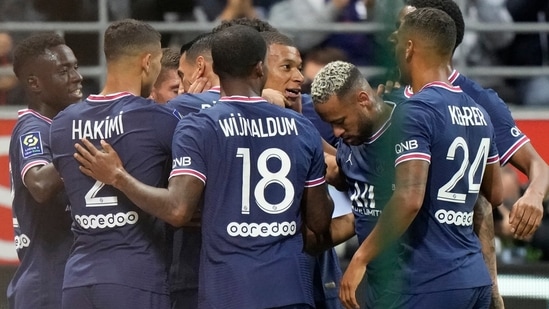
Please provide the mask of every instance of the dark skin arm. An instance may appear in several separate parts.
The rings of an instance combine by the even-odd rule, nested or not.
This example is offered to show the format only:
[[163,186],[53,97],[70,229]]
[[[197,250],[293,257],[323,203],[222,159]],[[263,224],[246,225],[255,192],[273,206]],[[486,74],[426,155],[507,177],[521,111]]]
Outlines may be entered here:
[[518,199],[513,206],[510,215],[509,222],[511,225],[515,238],[524,239],[531,237],[540,225],[543,215],[543,201],[548,194],[549,190],[549,168],[530,143],[526,143],[510,159],[510,163],[524,174],[528,176],[529,184],[523,196]]
[[40,203],[44,203],[52,198],[62,190],[64,184],[60,176],[52,163],[45,165],[33,167],[26,172],[24,180],[26,186],[34,199]]
[[370,234],[355,253],[342,279],[339,295],[340,299],[346,308],[359,308],[356,296],[356,290],[363,278],[365,273],[367,264],[377,256],[390,244],[397,240],[406,230],[415,218],[421,207],[423,202],[428,175],[429,163],[421,160],[411,160],[397,165],[395,172],[395,189],[378,222]]
[[82,145],[75,143],[75,147],[78,152],[73,156],[81,164],[80,169],[83,173],[97,180],[116,188],[122,192],[136,205],[148,213],[161,219],[175,227],[180,227],[191,220],[200,200],[205,184],[199,179],[193,176],[181,176],[170,178],[168,188],[159,188],[146,185],[134,178],[125,170],[119,157],[112,147],[106,141],[101,141],[103,151],[99,150],[86,139],[82,139]]
[[352,212],[348,214],[338,217],[332,219],[330,225],[330,238],[318,239],[316,237],[310,230],[306,230],[306,251],[311,254],[315,255],[340,244],[352,238],[355,234],[354,216]]
[[301,202],[301,206],[303,217],[303,221],[306,228],[305,249],[308,253],[313,254],[319,253],[310,241],[321,244],[331,243],[330,226],[331,218],[333,211],[333,202],[328,192],[326,184],[305,188],[303,194]]

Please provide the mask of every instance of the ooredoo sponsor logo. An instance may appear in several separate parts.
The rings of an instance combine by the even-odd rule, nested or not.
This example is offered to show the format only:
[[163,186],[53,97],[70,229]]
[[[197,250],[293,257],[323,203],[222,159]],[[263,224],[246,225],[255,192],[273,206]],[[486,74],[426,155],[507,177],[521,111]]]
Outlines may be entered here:
[[471,226],[473,222],[473,212],[464,212],[449,210],[439,209],[435,214],[436,219],[441,223],[454,225],[461,226]]
[[29,246],[30,244],[30,239],[27,235],[23,234],[19,235],[17,235],[14,237],[15,249],[18,250],[22,249]]
[[133,211],[125,213],[120,212],[115,214],[85,215],[76,215],[75,218],[76,222],[84,229],[96,229],[111,228],[124,226],[128,224],[133,224],[137,223],[139,217],[137,212]]
[[297,229],[295,220],[291,222],[284,222],[262,223],[242,223],[232,222],[227,225],[227,231],[230,236],[235,237],[239,236],[242,237],[257,237],[280,236],[284,236],[295,235]]

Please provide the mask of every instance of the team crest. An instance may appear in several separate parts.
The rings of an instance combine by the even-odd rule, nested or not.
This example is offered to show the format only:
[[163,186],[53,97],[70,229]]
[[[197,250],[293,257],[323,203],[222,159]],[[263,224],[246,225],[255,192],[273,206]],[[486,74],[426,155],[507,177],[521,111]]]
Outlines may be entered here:
[[31,132],[20,136],[21,149],[23,158],[27,158],[36,155],[43,154],[43,150],[40,132]]

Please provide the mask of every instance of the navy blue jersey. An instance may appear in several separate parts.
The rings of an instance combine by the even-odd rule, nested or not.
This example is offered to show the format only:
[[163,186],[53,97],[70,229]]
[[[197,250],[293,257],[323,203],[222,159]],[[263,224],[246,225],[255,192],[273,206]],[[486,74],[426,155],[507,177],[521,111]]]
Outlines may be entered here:
[[275,106],[258,97],[235,97],[224,97],[213,107],[184,117],[179,124],[174,137],[173,154],[174,159],[171,177],[190,175],[198,178],[205,183],[202,217],[203,244],[200,265],[199,308],[268,308],[296,304],[307,304],[314,306],[312,284],[313,258],[303,252],[303,242],[300,232],[302,219],[300,204],[304,187],[313,187],[324,183],[324,161],[320,135],[306,118],[293,111]]
[[52,199],[44,203],[36,202],[24,183],[24,178],[27,171],[33,167],[46,165],[52,161],[49,132],[51,123],[50,119],[30,109],[25,109],[18,112],[18,119],[11,136],[9,155],[12,193],[13,197],[12,209],[15,240],[15,244],[20,264],[8,288],[8,296],[11,308],[61,308],[61,292],[64,268],[68,257],[73,238],[70,227],[72,222],[69,211],[70,207],[64,191],[60,192]]
[[168,293],[167,277],[166,234],[165,223],[140,210],[123,194],[111,186],[107,186],[81,173],[78,168],[78,162],[73,158],[74,144],[83,138],[87,138],[98,147],[100,139],[105,139],[118,153],[127,171],[138,180],[148,185],[162,187],[167,185],[171,156],[171,144],[174,130],[179,118],[177,112],[155,102],[126,92],[106,96],[92,95],[80,104],[69,107],[55,117],[51,127],[52,150],[56,167],[66,184],[66,191],[71,203],[74,223],[75,244],[66,266],[64,288],[77,287],[96,284],[119,284],[157,293]]
[[179,111],[182,115],[186,115],[192,112],[197,112],[203,109],[208,108],[216,104],[220,97],[220,87],[213,87],[205,92],[195,94],[187,93],[182,94],[177,96],[171,100],[166,103],[166,106],[173,108]]
[[[198,288],[198,279],[199,259],[201,247],[201,230],[200,226],[194,227],[190,226],[175,230],[173,237],[173,259],[170,269],[170,291],[175,292]],[[213,87],[205,92],[194,94],[187,93],[180,95],[169,101],[166,105],[177,110],[183,117],[193,112],[197,112],[203,109],[213,106],[220,99],[220,87]],[[190,292],[186,292],[187,298]],[[186,300],[184,302],[188,303],[190,301]]]
[[[508,107],[497,94],[493,89],[485,89],[474,81],[454,70],[448,79],[453,85],[458,86],[478,104],[483,107],[490,116],[495,132],[495,140],[499,153],[501,166],[506,164],[509,160],[522,146],[530,141],[526,135],[519,130],[514,120]],[[409,98],[413,93],[408,86],[404,93]]]
[[491,280],[482,256],[479,239],[473,231],[473,208],[479,193],[482,178],[486,164],[494,164],[499,162],[497,150],[493,138],[494,134],[489,115],[458,87],[439,82],[434,82],[427,85],[419,92],[395,108],[393,125],[397,121],[399,126],[395,135],[394,151],[396,156],[395,165],[410,160],[423,160],[430,163],[425,196],[422,206],[416,217],[402,238],[402,243],[404,252],[401,262],[402,271],[397,273],[403,276],[402,280],[406,285],[404,292],[409,293],[421,293],[477,287],[491,284]]
[[[340,142],[337,149],[336,160],[341,172],[345,175],[355,221],[355,230],[359,243],[362,243],[374,228],[385,206],[393,193],[394,173],[392,147],[391,127],[393,119],[391,114],[387,121],[361,145],[353,146]],[[398,249],[394,246],[385,251],[367,265],[367,284],[370,297],[366,297],[366,301],[369,307],[374,307],[375,302],[381,295],[389,283],[390,276],[389,272],[395,268]],[[386,102],[394,109],[395,104],[391,102]]]

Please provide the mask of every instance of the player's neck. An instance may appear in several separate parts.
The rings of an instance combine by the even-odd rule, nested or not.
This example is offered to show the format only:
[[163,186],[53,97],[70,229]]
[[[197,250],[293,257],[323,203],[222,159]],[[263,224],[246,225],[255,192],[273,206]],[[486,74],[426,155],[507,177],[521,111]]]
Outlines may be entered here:
[[247,82],[247,80],[235,79],[226,79],[224,80],[220,80],[221,96],[237,96],[254,97],[261,96],[259,89],[261,87],[256,87],[252,84]]
[[128,92],[138,96],[141,94],[141,80],[136,78],[132,78],[124,75],[108,74],[104,87],[100,94],[101,95],[107,95],[115,93],[124,92]]
[[415,73],[412,73],[411,84],[414,93],[418,93],[424,86],[430,83],[438,81],[443,82],[450,84],[448,80],[450,73],[447,72],[448,66],[444,65],[440,65],[442,66],[437,66],[425,67],[416,71]]
[[43,102],[39,101],[33,101],[35,102],[31,102],[28,106],[28,108],[33,110],[42,115],[50,119],[52,119],[61,111],[56,109],[55,109]]

